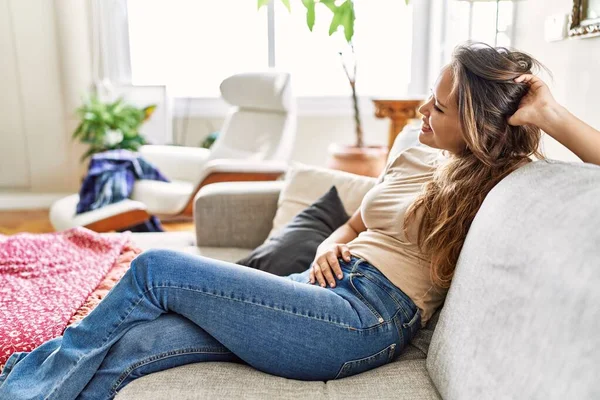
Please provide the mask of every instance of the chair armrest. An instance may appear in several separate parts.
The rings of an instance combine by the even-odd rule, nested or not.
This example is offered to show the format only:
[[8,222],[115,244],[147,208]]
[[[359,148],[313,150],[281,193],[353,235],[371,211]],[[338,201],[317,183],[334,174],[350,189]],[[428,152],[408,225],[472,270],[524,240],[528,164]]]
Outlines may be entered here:
[[58,200],[52,204],[49,213],[49,218],[55,230],[60,231],[72,228],[78,226],[83,226],[97,232],[108,232],[140,223],[150,218],[145,204],[140,202],[127,199],[116,203],[110,204],[96,210],[85,212],[80,214],[76,214],[76,208],[79,201],[79,194],[74,194]]
[[[210,184],[221,182],[271,181],[274,181],[280,178],[287,170],[289,164],[279,161],[260,161],[244,160],[222,159],[217,159],[207,162],[202,172],[197,186],[193,193],[198,193],[200,189]],[[184,215],[192,216],[194,207],[195,195],[188,202],[183,212]]]
[[272,182],[225,182],[208,185],[202,188],[195,197],[194,214],[197,246],[226,247],[233,247],[254,249],[264,241],[272,228],[272,222],[276,212],[279,194],[283,184],[282,180]]
[[161,172],[167,177],[172,180],[181,180],[195,182],[208,160],[210,155],[210,150],[204,148],[180,146],[158,145],[143,145],[138,150],[139,154],[147,161],[154,165]]
[[208,161],[205,165],[199,180],[201,187],[213,182],[211,182],[211,176],[220,173],[245,174],[271,174],[281,176],[288,170],[288,163],[286,162],[269,160],[270,161],[262,161],[235,159],[215,159]]

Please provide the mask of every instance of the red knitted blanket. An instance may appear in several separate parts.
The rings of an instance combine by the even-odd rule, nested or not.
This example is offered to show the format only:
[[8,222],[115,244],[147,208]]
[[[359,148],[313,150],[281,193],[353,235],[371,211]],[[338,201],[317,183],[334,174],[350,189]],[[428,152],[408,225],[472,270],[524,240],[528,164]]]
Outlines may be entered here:
[[81,319],[91,311],[125,273],[134,257],[141,252],[131,244],[129,232],[114,234],[99,234],[84,228],[74,228],[66,231],[47,234],[34,234],[24,233],[11,236],[0,235],[0,372],[12,353],[32,350],[46,341],[61,335],[69,325]]

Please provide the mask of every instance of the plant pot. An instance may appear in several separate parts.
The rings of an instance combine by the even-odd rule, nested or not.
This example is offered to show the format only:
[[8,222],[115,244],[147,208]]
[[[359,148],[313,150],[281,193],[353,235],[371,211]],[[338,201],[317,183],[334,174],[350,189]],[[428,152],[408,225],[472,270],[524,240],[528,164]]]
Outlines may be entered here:
[[328,148],[329,157],[327,165],[330,168],[365,176],[378,177],[385,167],[387,161],[388,147],[381,145],[376,145],[360,147],[335,143],[332,143]]

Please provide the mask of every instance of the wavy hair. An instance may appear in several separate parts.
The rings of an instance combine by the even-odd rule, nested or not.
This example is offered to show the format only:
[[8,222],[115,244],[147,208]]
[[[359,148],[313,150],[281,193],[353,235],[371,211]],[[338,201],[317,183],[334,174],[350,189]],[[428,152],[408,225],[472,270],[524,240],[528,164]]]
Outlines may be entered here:
[[530,156],[544,158],[538,149],[541,138],[541,130],[534,126],[510,126],[507,119],[517,111],[521,98],[529,91],[525,83],[515,83],[514,79],[522,74],[533,73],[532,68],[539,70],[541,64],[525,53],[501,48],[495,48],[479,43],[469,43],[455,48],[449,67],[453,76],[452,98],[457,99],[459,118],[466,147],[461,153],[452,155],[449,160],[435,171],[433,179],[424,186],[423,190],[407,211],[404,221],[404,233],[408,238],[408,225],[422,212],[422,217],[418,228],[416,241],[421,252],[429,256],[431,280],[437,287],[446,288],[450,286],[456,264],[471,223],[489,191],[501,180],[519,167],[531,161]]

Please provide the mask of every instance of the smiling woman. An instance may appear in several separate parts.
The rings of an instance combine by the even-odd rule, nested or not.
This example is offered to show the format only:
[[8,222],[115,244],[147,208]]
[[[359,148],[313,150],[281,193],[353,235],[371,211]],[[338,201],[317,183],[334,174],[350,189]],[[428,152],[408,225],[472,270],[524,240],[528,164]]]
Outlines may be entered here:
[[450,152],[452,156],[449,162],[437,170],[435,179],[427,184],[424,191],[411,206],[404,221],[404,228],[407,235],[409,223],[416,219],[418,211],[424,211],[425,217],[421,219],[417,241],[422,252],[431,255],[431,279],[441,287],[449,287],[459,254],[471,223],[487,194],[505,176],[530,160],[531,155],[543,157],[538,151],[541,134],[540,128],[532,125],[514,126],[508,125],[508,118],[515,113],[521,100],[528,90],[528,85],[512,81],[523,74],[530,73],[539,63],[527,54],[502,48],[495,48],[479,43],[456,47],[449,65],[444,67],[433,89],[432,97],[420,109],[423,116],[423,129],[419,139],[424,144]]
[[462,137],[462,130],[460,124],[456,95],[453,91],[453,80],[451,68],[446,67],[436,81],[432,94],[426,103],[418,110],[423,116],[423,126],[421,131],[422,135],[419,138],[420,142],[434,148],[445,149],[455,153],[460,153],[465,146],[465,143]]

